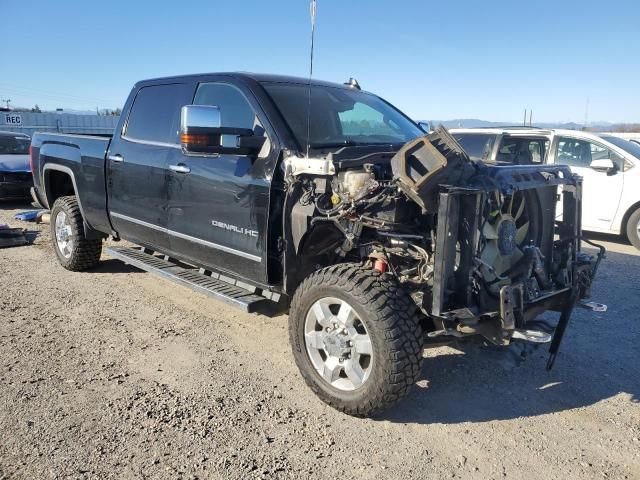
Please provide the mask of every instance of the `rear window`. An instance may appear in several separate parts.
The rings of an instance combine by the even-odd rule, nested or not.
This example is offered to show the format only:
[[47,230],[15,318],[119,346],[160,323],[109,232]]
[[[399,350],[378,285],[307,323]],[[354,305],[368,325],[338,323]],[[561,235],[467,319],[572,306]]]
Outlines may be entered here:
[[190,103],[190,96],[191,90],[187,84],[168,84],[143,87],[138,91],[128,118],[125,134],[128,138],[147,141],[175,144],[178,140],[179,117],[182,106]]
[[496,134],[471,134],[469,133],[465,134],[461,133],[459,134],[453,134],[454,137],[460,144],[472,160],[477,161],[487,161],[490,157],[496,137]]
[[30,138],[26,137],[16,136],[8,136],[2,135],[0,138],[0,154],[29,154]]

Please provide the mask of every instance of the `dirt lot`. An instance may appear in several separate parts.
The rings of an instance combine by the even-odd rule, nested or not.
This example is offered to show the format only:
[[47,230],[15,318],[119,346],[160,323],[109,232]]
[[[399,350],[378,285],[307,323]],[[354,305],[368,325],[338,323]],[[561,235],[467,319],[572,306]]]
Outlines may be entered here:
[[640,478],[640,257],[628,244],[606,243],[611,251],[601,269],[593,299],[609,304],[609,313],[576,312],[554,372],[545,372],[546,352],[541,348],[520,365],[512,352],[465,346],[464,350],[444,347],[428,351],[420,384],[398,407],[377,418],[364,420],[344,416],[321,403],[304,385],[295,368],[287,343],[286,316],[270,318],[246,314],[105,257],[99,269],[88,273],[70,273],[56,264],[47,227],[13,220],[12,215],[28,205],[0,204],[0,222],[30,229],[33,245],[0,251],[0,478],[376,478],[530,478]]

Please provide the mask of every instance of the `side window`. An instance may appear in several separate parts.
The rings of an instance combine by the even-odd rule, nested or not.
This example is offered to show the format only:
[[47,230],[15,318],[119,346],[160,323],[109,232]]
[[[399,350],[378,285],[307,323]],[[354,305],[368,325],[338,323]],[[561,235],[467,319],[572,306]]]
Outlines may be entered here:
[[[260,124],[253,108],[242,92],[237,88],[231,85],[222,83],[204,83],[199,85],[194,99],[193,104],[198,105],[206,105],[217,106],[220,110],[222,125],[228,127],[253,129],[256,134],[263,134],[264,130]],[[231,146],[235,145],[236,137],[231,135],[222,135],[222,144],[226,146]]]
[[490,159],[491,154],[496,136],[492,134],[454,134],[454,137],[460,144],[472,160],[477,161],[486,161]]
[[620,168],[622,168],[622,160],[618,155],[606,148],[598,144],[583,140],[561,137],[558,141],[556,152],[555,163],[570,166],[588,168],[593,160],[609,159]]
[[548,144],[548,140],[536,138],[517,138],[505,136],[500,146],[497,156],[497,161],[505,163],[524,165],[539,164],[544,162]]
[[544,154],[541,149],[541,142],[530,142],[528,147],[531,158],[533,163],[542,163],[542,160],[544,156]]
[[128,117],[125,136],[132,139],[174,144],[178,142],[178,126],[180,110],[182,106],[188,102],[189,87],[185,84],[168,84],[150,86],[141,88],[137,94]]
[[531,155],[531,159],[533,163],[544,163],[546,159],[546,153],[548,149],[549,140],[534,140],[529,143],[529,151]]

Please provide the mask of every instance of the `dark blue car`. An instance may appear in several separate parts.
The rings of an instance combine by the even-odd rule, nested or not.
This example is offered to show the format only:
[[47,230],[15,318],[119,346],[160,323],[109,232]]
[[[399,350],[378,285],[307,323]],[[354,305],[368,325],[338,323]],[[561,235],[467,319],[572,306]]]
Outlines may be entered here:
[[30,198],[30,191],[33,184],[30,163],[29,149],[31,138],[25,134],[13,132],[4,132],[0,131],[0,199],[13,198],[17,199]]

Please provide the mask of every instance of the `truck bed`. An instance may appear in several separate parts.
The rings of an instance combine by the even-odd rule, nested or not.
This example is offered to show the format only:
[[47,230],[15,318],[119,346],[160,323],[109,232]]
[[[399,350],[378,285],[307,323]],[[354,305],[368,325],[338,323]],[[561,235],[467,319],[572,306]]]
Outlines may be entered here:
[[51,189],[56,187],[49,180],[60,174],[67,174],[71,176],[78,198],[82,199],[81,207],[86,223],[96,230],[107,233],[111,230],[107,214],[106,201],[107,195],[106,186],[105,158],[112,137],[90,135],[43,133],[35,133],[32,139],[32,150],[34,185],[40,199],[50,208],[49,202]]

